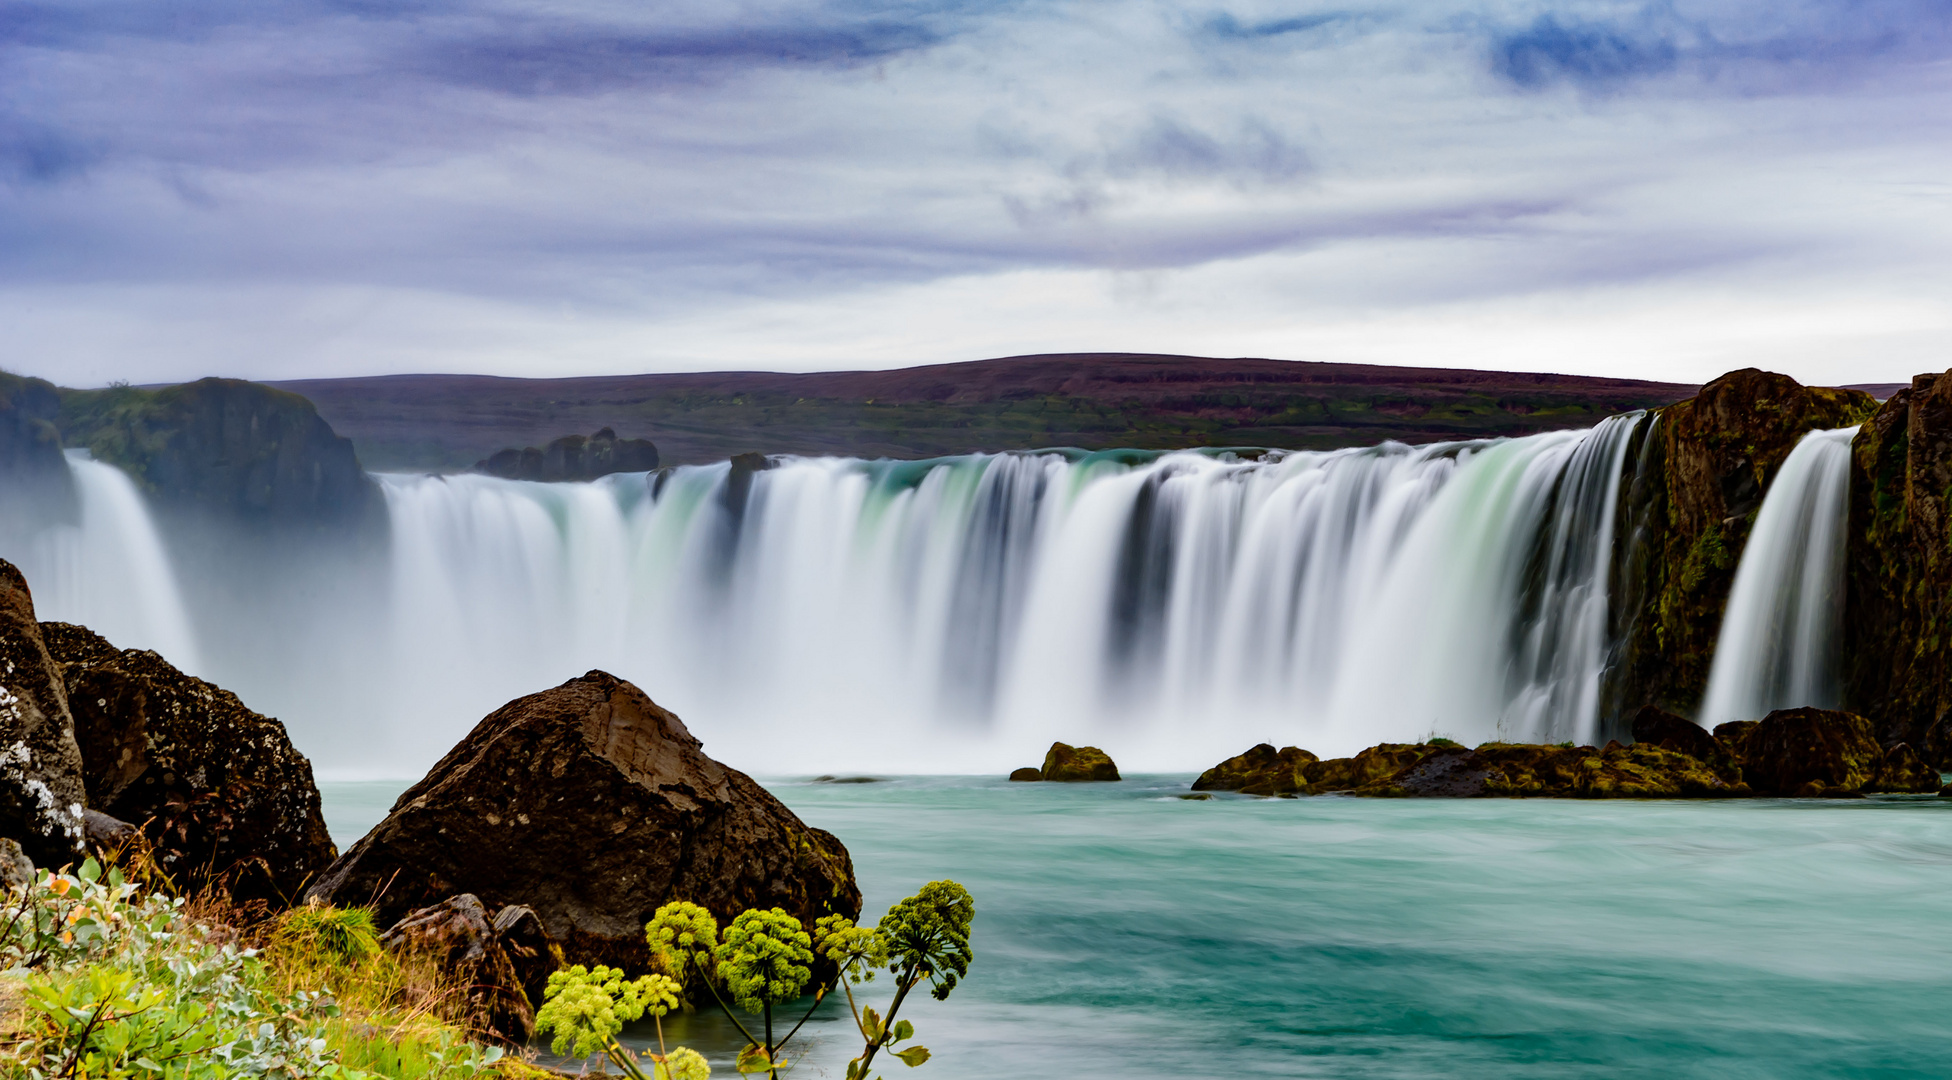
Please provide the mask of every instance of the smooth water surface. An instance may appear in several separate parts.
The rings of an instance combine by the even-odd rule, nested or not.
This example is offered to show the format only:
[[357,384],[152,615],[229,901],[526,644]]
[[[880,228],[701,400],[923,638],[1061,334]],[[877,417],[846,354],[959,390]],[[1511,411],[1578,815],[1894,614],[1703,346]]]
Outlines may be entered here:
[[[871,918],[927,880],[952,877],[977,898],[976,960],[968,979],[946,1003],[924,999],[904,1010],[935,1055],[918,1080],[1012,1077],[1717,1077],[1926,1077],[1952,1072],[1952,937],[1945,930],[1952,893],[1952,800],[1899,796],[1850,801],[1602,802],[1539,800],[1178,799],[1190,777],[1151,777],[1094,785],[1013,784],[988,778],[920,777],[853,786],[777,780],[767,785],[810,823],[836,832],[852,851]],[[327,817],[342,846],[378,817],[399,786],[325,785]],[[808,1029],[816,1040],[797,1075],[837,1075],[857,1050],[831,1001]],[[727,1076],[736,1043],[723,1019],[701,1014],[677,1026]]]

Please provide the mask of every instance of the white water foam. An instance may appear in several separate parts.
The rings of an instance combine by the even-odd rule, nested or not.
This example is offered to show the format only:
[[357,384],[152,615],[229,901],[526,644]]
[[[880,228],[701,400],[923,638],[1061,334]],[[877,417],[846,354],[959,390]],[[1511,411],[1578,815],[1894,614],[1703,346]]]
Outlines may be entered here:
[[79,499],[79,523],[52,525],[29,534],[18,551],[7,553],[27,577],[34,596],[38,619],[84,624],[120,647],[155,649],[184,671],[200,672],[200,652],[163,542],[135,483],[118,468],[92,460],[85,451],[69,450],[66,455]]
[[403,666],[387,684],[387,711],[416,726],[445,713],[439,736],[412,756],[436,752],[501,701],[598,666],[632,679],[681,715],[721,754],[754,769],[990,770],[1035,759],[1052,739],[1099,742],[1130,768],[1185,769],[1262,739],[1342,753],[1385,739],[1591,739],[1597,729],[1613,510],[1633,415],[1592,429],[1483,443],[1271,455],[1261,462],[1200,453],[1003,454],[923,462],[791,459],[735,482],[728,464],[551,485],[472,477],[382,477],[393,526],[392,651]]

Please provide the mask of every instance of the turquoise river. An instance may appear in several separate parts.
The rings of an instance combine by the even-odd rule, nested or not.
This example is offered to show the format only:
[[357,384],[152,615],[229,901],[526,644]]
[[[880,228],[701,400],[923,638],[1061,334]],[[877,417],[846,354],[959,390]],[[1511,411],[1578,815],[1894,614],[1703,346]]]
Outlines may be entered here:
[[[917,1080],[1103,1077],[1563,1078],[1888,1078],[1952,1076],[1952,798],[1882,797],[1848,801],[1606,802],[1538,800],[1180,799],[1191,777],[1174,774],[1087,785],[1013,784],[987,777],[902,777],[852,785],[773,779],[766,786],[810,823],[836,832],[852,851],[871,919],[925,880],[960,880],[977,898],[976,959],[967,980],[946,1003],[923,999],[904,1010],[936,1057],[911,1075]],[[403,784],[325,783],[325,815],[342,846],[379,821]],[[839,1076],[859,1047],[835,998],[806,1027],[798,1077]],[[709,1054],[717,1076],[729,1076],[737,1043],[724,1019],[703,1013],[667,1023],[667,1034]]]

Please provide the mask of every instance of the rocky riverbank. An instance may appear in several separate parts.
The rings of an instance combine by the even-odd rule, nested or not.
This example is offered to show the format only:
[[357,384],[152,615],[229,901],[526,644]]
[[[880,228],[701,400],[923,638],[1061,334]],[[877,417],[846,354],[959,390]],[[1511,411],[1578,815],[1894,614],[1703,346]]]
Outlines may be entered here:
[[1378,744],[1350,757],[1323,760],[1303,749],[1260,744],[1205,771],[1192,785],[1194,791],[1235,791],[1250,795],[1290,797],[1329,794],[1382,797],[1727,798],[1752,797],[1852,797],[1881,792],[1928,793],[1941,791],[1940,775],[1907,744],[1881,745],[1870,720],[1853,714],[1806,708],[1775,711],[1763,720],[1723,724],[1711,734],[1684,719],[1648,706],[1634,721],[1635,743],[1592,746],[1487,743],[1471,749],[1446,740],[1415,744]]

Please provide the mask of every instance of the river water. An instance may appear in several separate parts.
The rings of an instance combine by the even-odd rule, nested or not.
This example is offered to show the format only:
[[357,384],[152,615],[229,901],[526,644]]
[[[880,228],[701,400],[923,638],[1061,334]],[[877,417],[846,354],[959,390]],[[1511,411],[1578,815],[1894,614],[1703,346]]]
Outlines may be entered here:
[[[1192,778],[1176,774],[1089,785],[1014,784],[982,777],[902,777],[858,785],[770,779],[766,786],[811,824],[836,832],[852,851],[871,918],[927,880],[952,877],[972,890],[978,909],[971,974],[946,1003],[924,999],[903,1010],[935,1055],[916,1080],[1013,1077],[1670,1078],[1940,1077],[1952,1072],[1952,935],[1945,932],[1952,881],[1952,800],[1899,796],[1843,801],[1644,802],[1531,800],[1179,799]],[[324,784],[327,819],[342,846],[379,820],[402,784]],[[858,1048],[832,1002],[806,1028],[814,1040],[794,1075],[839,1077]],[[704,1014],[666,1026],[729,1076],[737,1042],[722,1019]]]

